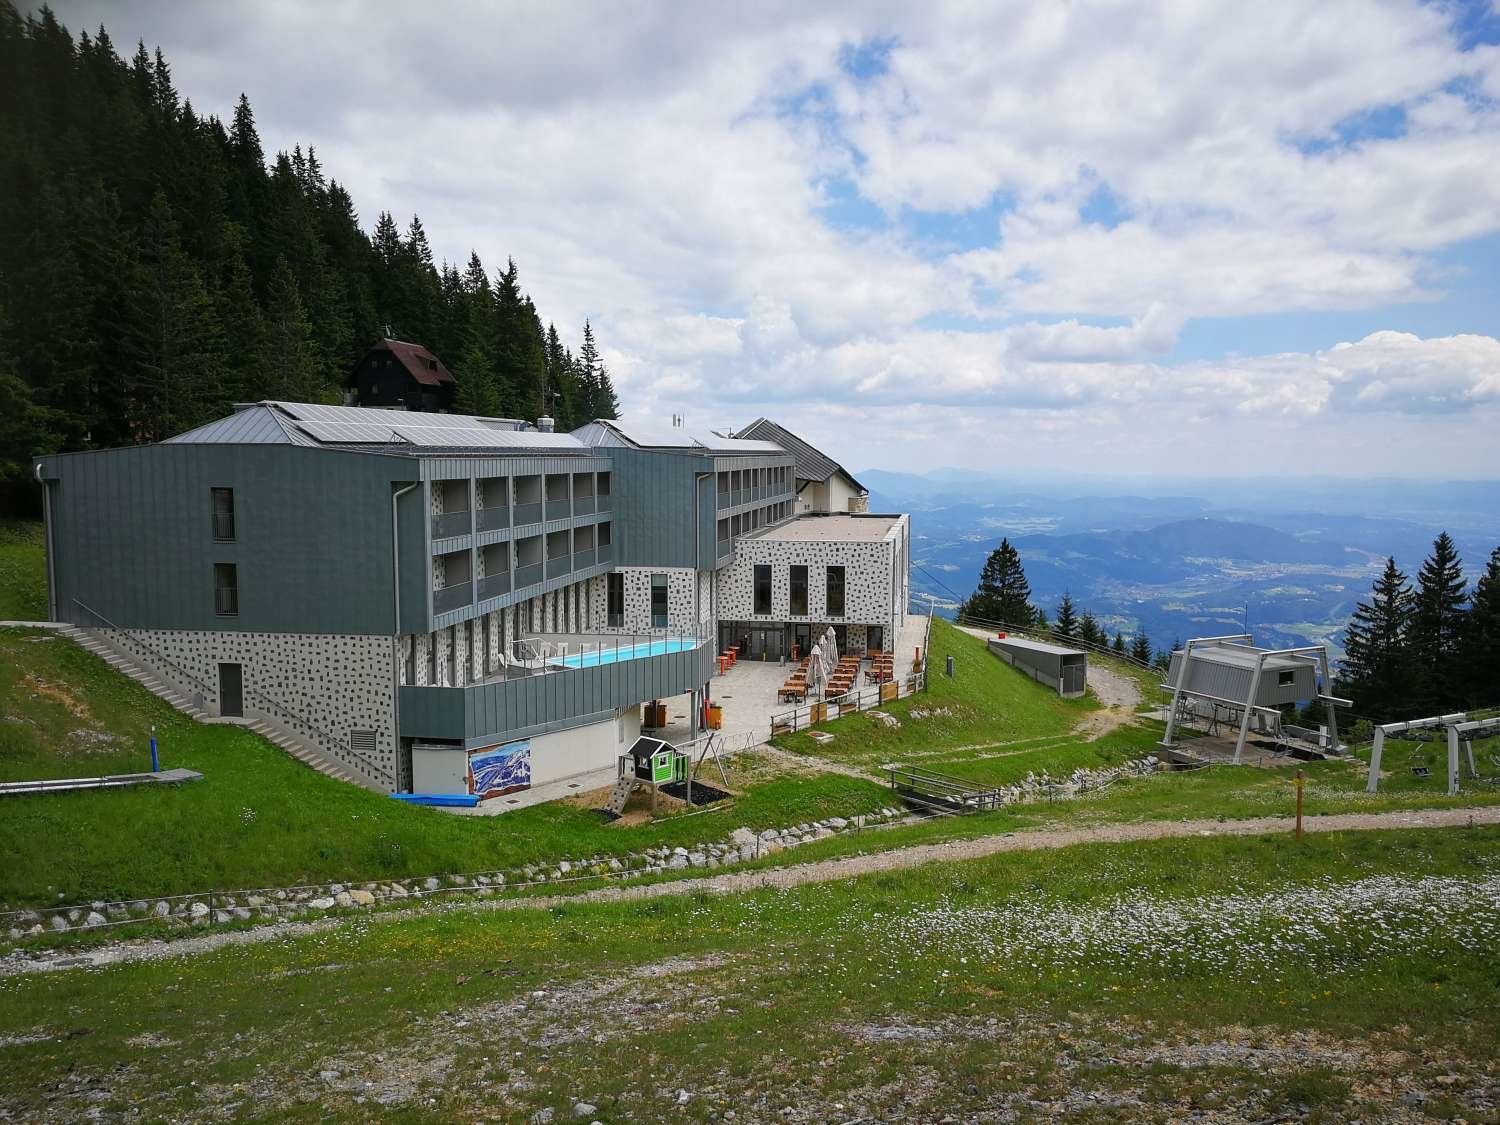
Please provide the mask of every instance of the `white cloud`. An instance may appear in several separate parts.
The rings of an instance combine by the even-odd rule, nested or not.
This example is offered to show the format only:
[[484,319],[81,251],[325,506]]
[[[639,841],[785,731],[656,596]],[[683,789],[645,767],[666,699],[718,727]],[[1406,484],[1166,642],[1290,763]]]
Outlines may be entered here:
[[[572,342],[591,317],[627,410],[729,425],[760,413],[784,414],[851,464],[930,464],[1129,450],[1173,464],[1187,451],[1226,457],[1225,431],[1251,446],[1366,466],[1407,426],[1445,425],[1460,440],[1432,442],[1425,464],[1458,467],[1480,457],[1465,436],[1495,426],[1500,343],[1479,334],[1432,339],[1382,332],[1326,350],[1273,355],[1245,330],[1244,357],[1192,362],[1172,358],[1187,320],[1382,308],[1406,300],[1440,301],[1454,277],[1435,263],[1435,252],[1500,229],[1500,48],[1458,49],[1443,5],[1344,0],[1322,5],[899,4],[737,5],[358,6],[269,2],[182,7],[162,0],[60,0],[59,16],[76,29],[107,21],[117,44],[160,42],[198,110],[227,114],[242,88],[250,93],[267,148],[312,143],[371,223],[377,210],[421,214],[438,254],[463,262],[474,247],[493,269],[513,255],[539,308]],[[909,222],[911,212],[983,209],[1004,203],[990,235],[944,250]],[[829,222],[829,176],[847,179],[894,221],[885,229],[848,229]],[[889,43],[881,73],[853,76],[841,64],[852,46]],[[1403,115],[1399,136],[1350,137],[1349,123]],[[1086,218],[1101,191],[1114,202],[1109,224]]]

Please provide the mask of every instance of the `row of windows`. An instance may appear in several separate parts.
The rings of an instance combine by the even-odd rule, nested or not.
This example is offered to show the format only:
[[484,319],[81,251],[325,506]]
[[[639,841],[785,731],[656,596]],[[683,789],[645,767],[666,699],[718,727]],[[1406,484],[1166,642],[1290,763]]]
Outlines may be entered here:
[[[744,489],[755,488],[773,488],[777,491],[790,491],[791,469],[787,466],[779,466],[717,472],[717,492],[721,497]],[[720,506],[726,506],[727,501],[721,501]]]
[[[839,617],[845,614],[845,566],[826,566],[825,573],[825,613],[830,617]],[[805,617],[808,613],[809,568],[805,565],[791,565],[789,569],[789,594],[788,615]],[[753,571],[753,614],[769,616],[772,612],[772,567],[768,564],[756,564]]]
[[738,514],[732,517],[720,518],[717,522],[717,541],[722,546],[731,540],[752,532],[764,526],[769,526],[792,516],[792,502],[784,501]]

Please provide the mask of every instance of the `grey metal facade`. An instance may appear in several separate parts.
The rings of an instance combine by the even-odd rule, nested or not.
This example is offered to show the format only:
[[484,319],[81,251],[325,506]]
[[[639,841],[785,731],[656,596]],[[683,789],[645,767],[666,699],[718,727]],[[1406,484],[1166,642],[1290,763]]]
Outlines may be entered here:
[[609,714],[614,709],[653,699],[669,698],[703,686],[711,677],[714,657],[711,643],[705,642],[692,649],[600,665],[461,687],[400,687],[400,724],[402,737],[461,741],[476,746],[500,737],[522,737],[574,725]]
[[987,643],[989,650],[1006,663],[1054,689],[1068,699],[1085,694],[1087,671],[1087,652],[1018,637],[990,638]]
[[[392,488],[415,476],[415,461],[286,445],[159,445],[40,458],[49,516],[47,531],[53,618],[84,625],[105,623],[132,628],[359,634],[393,633]],[[426,597],[425,541],[405,534],[402,610]],[[210,490],[216,486],[234,489],[236,534],[233,542],[214,541]],[[238,615],[226,618],[215,613],[214,564],[235,564],[238,576]]]
[[[1214,647],[1194,647],[1189,668],[1189,679],[1182,685],[1185,692],[1237,703],[1247,700],[1254,671],[1254,656]],[[1274,707],[1316,699],[1319,695],[1315,662],[1308,658],[1281,656],[1265,658],[1252,706]],[[1166,680],[1167,685],[1176,685],[1183,653],[1173,652]]]

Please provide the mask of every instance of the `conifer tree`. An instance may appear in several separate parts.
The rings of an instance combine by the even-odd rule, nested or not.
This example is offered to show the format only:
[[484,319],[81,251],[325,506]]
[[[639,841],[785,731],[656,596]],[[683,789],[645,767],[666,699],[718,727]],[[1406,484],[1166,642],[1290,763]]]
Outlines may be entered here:
[[974,594],[964,603],[963,612],[981,620],[1026,627],[1032,624],[1033,612],[1030,603],[1030,590],[1018,551],[1009,542],[1007,537],[987,558]]
[[1087,644],[1097,646],[1102,645],[1106,639],[1092,611],[1085,610],[1079,621],[1078,635],[1081,640]]
[[1414,677],[1414,697],[1411,702],[1415,709],[1442,711],[1458,700],[1456,656],[1466,600],[1466,585],[1457,548],[1446,531],[1433,542],[1432,552],[1419,569],[1409,636]]
[[1069,593],[1065,592],[1057,609],[1056,623],[1052,632],[1069,639],[1078,637],[1079,625],[1074,604]]
[[1403,714],[1410,709],[1412,692],[1409,638],[1414,596],[1405,574],[1400,571],[1392,556],[1374,583],[1370,601],[1358,603],[1345,633],[1341,679],[1358,712],[1369,717],[1384,719]]
[[1457,666],[1460,670],[1463,707],[1470,709],[1500,705],[1500,546],[1491,553],[1484,571],[1475,584],[1458,642]]
[[1116,631],[1111,647],[1114,653],[1122,655],[1126,654],[1127,648],[1123,635],[1120,631]]
[[262,331],[260,384],[265,398],[289,401],[320,402],[326,392],[319,382],[312,332],[295,278],[289,265],[283,260],[278,262],[267,295]]
[[1152,659],[1152,648],[1147,634],[1143,631],[1137,631],[1131,643],[1130,654],[1132,658],[1144,664],[1150,664]]

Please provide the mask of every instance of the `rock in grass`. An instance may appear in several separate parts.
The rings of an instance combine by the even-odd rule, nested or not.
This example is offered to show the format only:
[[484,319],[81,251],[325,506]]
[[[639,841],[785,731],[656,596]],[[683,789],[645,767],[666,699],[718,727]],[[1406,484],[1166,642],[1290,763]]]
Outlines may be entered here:
[[580,1101],[574,1104],[572,1111],[574,1117],[579,1118],[592,1117],[597,1111],[597,1107],[590,1103]]
[[331,909],[335,904],[334,898],[329,897],[319,897],[309,901],[308,905],[315,909],[324,910]]
[[360,906],[369,906],[374,904],[376,900],[375,896],[371,892],[364,890],[354,890],[348,893],[353,904]]

